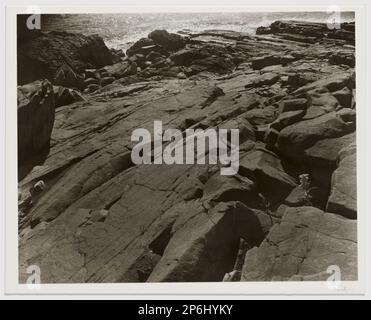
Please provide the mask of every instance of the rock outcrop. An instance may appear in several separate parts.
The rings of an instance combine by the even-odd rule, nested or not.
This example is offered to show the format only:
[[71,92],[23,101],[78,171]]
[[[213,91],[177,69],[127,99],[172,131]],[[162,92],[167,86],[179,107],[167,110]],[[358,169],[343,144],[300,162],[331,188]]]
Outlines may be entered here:
[[153,40],[154,43],[161,46],[165,49],[169,51],[176,51],[182,49],[185,45],[185,41],[182,36],[173,33],[169,33],[165,30],[156,30],[151,32],[148,36],[149,39]]
[[341,279],[345,281],[357,280],[357,235],[356,221],[345,219],[338,215],[328,213],[312,207],[299,207],[287,209],[280,223],[275,225],[260,246],[252,249],[247,252],[242,273],[241,281],[324,281],[328,279],[332,272],[328,272],[328,267],[337,266],[341,271]]
[[[337,168],[332,175],[331,190],[327,205],[327,211],[331,212],[335,212],[349,218],[353,219],[357,219],[357,203],[356,166],[357,159],[356,156],[355,144],[352,144],[340,150],[338,158],[339,162]],[[355,141],[354,137],[352,141]]]
[[33,31],[27,31],[33,35],[27,38],[22,37],[18,44],[17,52],[18,74],[18,84],[24,84],[36,80],[45,78],[53,81],[59,68],[66,64],[72,69],[74,73],[81,74],[85,69],[92,68],[100,68],[118,61],[119,57],[113,54],[105,45],[102,38],[96,35],[88,36],[73,33],[52,31],[53,32],[44,32],[37,30]]
[[[343,281],[357,279],[356,185],[355,140],[356,116],[354,64],[350,63],[354,54],[352,23],[342,25],[340,30],[328,31],[323,24],[280,21],[251,35],[237,32],[211,30],[182,36],[164,31],[155,31],[132,45],[117,62],[99,38],[63,33],[40,33],[34,42],[26,42],[20,51],[20,59],[32,60],[41,71],[24,74],[20,79],[27,82],[45,75],[52,75],[60,67],[59,60],[61,50],[73,72],[85,78],[83,88],[66,88],[64,83],[53,88],[49,82],[19,86],[19,153],[44,153],[42,159],[27,168],[19,182],[19,193],[26,196],[27,210],[19,209],[19,279],[26,282],[26,267],[33,263],[41,267],[43,283],[96,282],[219,281],[228,279],[246,281],[293,280],[322,280],[328,278],[328,266],[340,266]],[[132,142],[130,138],[134,129],[144,128],[153,133],[153,120],[162,120],[164,128],[180,129],[235,128],[240,130],[240,158],[238,174],[229,177],[220,175],[220,166],[215,164],[135,165],[131,159]],[[29,195],[29,190],[40,181],[44,182],[42,193]],[[60,43],[67,40],[71,46],[61,48]],[[27,110],[32,110],[32,116],[23,116]],[[20,72],[30,70],[22,66]]]
[[17,91],[18,95],[17,99],[18,135],[18,152],[19,166],[31,158],[39,156],[49,149],[50,143],[50,138],[54,124],[55,114],[55,103],[53,87],[47,80],[43,81],[38,81],[22,86],[18,86]]
[[331,29],[326,23],[312,23],[296,21],[276,21],[266,28],[261,26],[257,30],[257,34],[274,34],[279,35],[287,40],[300,41],[308,43],[312,43],[320,39],[326,38],[343,40],[350,43],[354,44],[355,36],[354,27],[355,29],[355,23],[342,23],[337,26],[335,25],[331,26]]

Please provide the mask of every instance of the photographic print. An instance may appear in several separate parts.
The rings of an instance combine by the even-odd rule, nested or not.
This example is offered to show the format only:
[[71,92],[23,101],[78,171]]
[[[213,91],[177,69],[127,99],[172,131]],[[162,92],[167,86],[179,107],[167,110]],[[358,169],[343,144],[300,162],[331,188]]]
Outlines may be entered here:
[[64,13],[23,13],[17,15],[17,131],[18,169],[18,279],[20,284],[72,284],[191,282],[244,282],[247,288],[250,283],[291,282],[358,281],[358,266],[356,128],[356,16],[354,11],[324,11],[303,10],[216,12],[160,12]]

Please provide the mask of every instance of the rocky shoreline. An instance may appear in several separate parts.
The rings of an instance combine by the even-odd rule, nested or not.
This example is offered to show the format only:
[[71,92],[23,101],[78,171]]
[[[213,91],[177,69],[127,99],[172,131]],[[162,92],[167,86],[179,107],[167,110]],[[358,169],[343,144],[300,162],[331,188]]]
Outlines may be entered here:
[[[327,268],[332,265],[340,266],[342,280],[357,280],[356,132],[354,23],[343,23],[340,29],[328,30],[325,24],[293,21],[276,21],[269,27],[258,28],[255,35],[218,30],[180,35],[157,30],[133,44],[126,53],[107,48],[101,38],[63,32],[35,32],[18,43],[19,252],[21,283],[27,278],[26,268],[33,263],[41,267],[43,283],[90,282],[226,281],[323,280],[328,278]],[[165,128],[238,128],[240,132],[240,169],[236,176],[221,176],[217,165],[165,165],[135,166],[130,160],[131,132],[138,127],[152,130],[153,120],[162,120]]]

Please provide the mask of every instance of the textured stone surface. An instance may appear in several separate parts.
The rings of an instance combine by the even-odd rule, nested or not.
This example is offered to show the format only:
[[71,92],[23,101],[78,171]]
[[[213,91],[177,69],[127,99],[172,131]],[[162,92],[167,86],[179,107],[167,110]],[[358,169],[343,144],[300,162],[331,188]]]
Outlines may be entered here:
[[289,157],[296,158],[300,158],[300,157],[306,149],[312,147],[317,142],[321,140],[340,137],[352,131],[352,128],[333,112],[321,116],[310,120],[308,120],[299,122],[291,125],[283,129],[280,133],[278,139],[278,148]]
[[[347,155],[343,155],[341,158],[337,168],[332,175],[331,186],[331,191],[327,205],[327,211],[337,213],[349,218],[353,219],[357,218],[357,160],[355,150],[354,153]],[[340,153],[340,154],[345,152],[344,148]]]
[[[22,84],[44,78],[53,79],[59,67],[66,63],[76,72],[79,73],[88,68],[99,68],[113,63],[116,59],[105,45],[102,38],[96,35],[90,36],[85,36],[81,34],[76,34],[64,32],[39,32],[36,30],[33,37],[28,40],[21,40],[18,47],[18,84]],[[64,59],[60,59],[61,55]]]
[[[356,213],[354,188],[356,111],[354,102],[355,86],[354,67],[328,59],[335,51],[344,56],[354,55],[354,47],[342,45],[351,40],[348,33],[332,33],[323,39],[322,26],[288,22],[272,24],[273,29],[259,31],[257,36],[231,31],[204,31],[182,37],[161,31],[135,42],[116,62],[115,51],[106,52],[100,39],[60,33],[51,39],[43,33],[36,34],[36,42],[27,42],[21,53],[33,54],[40,49],[40,39],[44,39],[53,52],[43,48],[38,61],[43,64],[40,70],[49,73],[60,66],[48,59],[58,53],[56,46],[67,40],[83,50],[94,51],[93,56],[81,56],[66,45],[73,72],[84,78],[85,89],[81,92],[67,88],[56,88],[49,97],[42,93],[43,103],[56,99],[54,126],[48,116],[42,127],[43,134],[53,128],[50,137],[50,150],[37,153],[37,159],[20,168],[19,194],[30,200],[27,210],[21,210],[19,217],[19,280],[25,283],[27,265],[36,264],[42,268],[42,283],[97,282],[193,281],[220,281],[239,264],[239,244],[243,239],[251,249],[247,252],[241,280],[300,280],[323,279],[328,265],[339,264],[345,279],[356,279],[356,220]],[[238,128],[240,132],[240,165],[238,174],[229,177],[220,175],[220,165],[134,165],[131,161],[131,150],[134,144],[130,139],[133,129],[144,128],[153,131],[153,120],[162,120],[164,129]],[[316,189],[310,207],[304,207],[298,185],[300,174],[308,174]],[[46,186],[36,198],[28,195],[30,188],[41,179]],[[19,105],[27,105],[33,100],[25,93],[19,96]],[[41,75],[35,71],[32,75],[37,80]],[[31,75],[23,74],[25,82]],[[352,96],[349,109],[349,92]],[[308,35],[311,28],[315,34]]]
[[314,207],[299,207],[287,209],[280,223],[275,225],[261,245],[250,250],[246,254],[244,266],[242,270],[242,281],[270,281],[299,280],[305,277],[309,278],[318,275],[317,280],[325,280],[330,276],[326,272],[329,267],[335,265],[340,268],[342,280],[357,280],[357,235],[356,222],[331,213],[324,212]]
[[249,151],[241,160],[239,173],[242,175],[247,177],[253,181],[256,181],[258,187],[261,192],[274,199],[283,199],[296,185],[295,179],[286,173],[278,156],[268,150],[262,149]]

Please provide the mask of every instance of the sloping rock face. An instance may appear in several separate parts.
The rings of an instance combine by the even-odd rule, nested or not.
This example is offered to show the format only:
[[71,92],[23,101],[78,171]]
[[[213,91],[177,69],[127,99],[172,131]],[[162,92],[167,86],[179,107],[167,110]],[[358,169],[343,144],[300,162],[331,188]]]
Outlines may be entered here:
[[58,69],[64,64],[68,64],[76,73],[80,73],[86,69],[91,68],[100,68],[106,65],[112,64],[117,58],[106,46],[101,37],[96,35],[88,36],[64,32],[44,32],[38,31],[27,31],[33,35],[28,38],[22,37],[18,44],[17,54],[18,72],[18,84],[24,84],[36,80],[46,78],[52,81]]
[[242,281],[280,281],[289,280],[294,281],[307,280],[316,281],[328,279],[331,273],[326,272],[329,266],[338,266],[341,271],[341,279],[345,281],[357,280],[357,242],[356,221],[345,219],[340,216],[325,212],[313,207],[300,207],[287,209],[281,221],[273,227],[261,245],[248,251],[245,257],[245,261],[242,271]]
[[[230,202],[219,204],[206,213],[200,212],[192,212],[192,215],[196,214],[193,218],[185,221],[183,226],[178,231],[175,224],[175,231],[171,239],[164,252],[164,255],[156,266],[148,280],[149,282],[172,281],[212,281],[216,279],[222,279],[226,270],[231,270],[233,266],[238,247],[240,237],[245,239],[252,246],[260,243],[263,237],[263,233],[258,219],[254,212],[243,205],[239,203]],[[188,215],[184,211],[183,216]]]
[[[28,166],[19,183],[19,194],[28,196],[19,207],[19,280],[24,283],[27,278],[26,268],[32,264],[40,265],[42,283],[97,282],[218,281],[230,279],[245,281],[300,280],[322,280],[328,278],[327,268],[333,265],[340,266],[343,280],[357,278],[356,190],[355,145],[356,114],[354,66],[330,58],[335,51],[347,56],[354,56],[354,48],[346,37],[329,37],[317,24],[284,22],[256,35],[227,31],[207,31],[182,37],[161,31],[139,40],[115,63],[99,67],[87,64],[79,75],[84,75],[84,90],[54,86],[54,95],[57,105],[49,152],[33,166]],[[162,120],[164,130],[171,127],[178,130],[217,128],[239,129],[239,170],[234,176],[221,176],[221,166],[213,164],[135,165],[131,159],[131,133],[138,128],[144,128],[153,133],[153,120]],[[33,191],[36,185],[43,186],[36,197]]]

